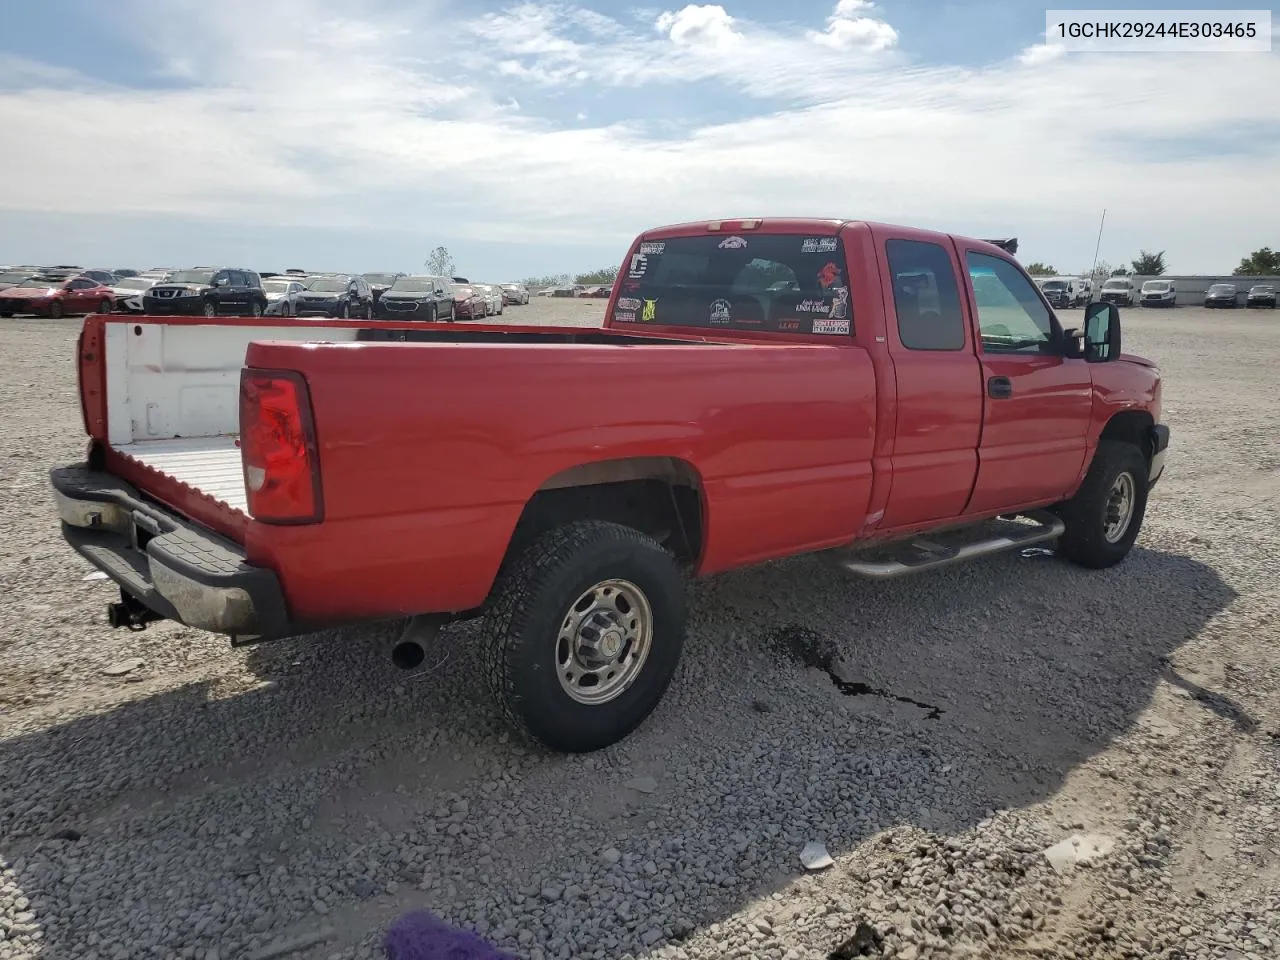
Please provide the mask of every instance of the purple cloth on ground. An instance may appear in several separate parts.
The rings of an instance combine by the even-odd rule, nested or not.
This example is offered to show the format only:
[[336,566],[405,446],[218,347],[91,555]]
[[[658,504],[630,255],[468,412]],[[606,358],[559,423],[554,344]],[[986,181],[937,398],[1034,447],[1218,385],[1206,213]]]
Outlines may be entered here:
[[520,960],[516,956],[500,951],[473,933],[451,927],[427,911],[414,911],[398,919],[388,930],[383,942],[383,948],[388,960]]

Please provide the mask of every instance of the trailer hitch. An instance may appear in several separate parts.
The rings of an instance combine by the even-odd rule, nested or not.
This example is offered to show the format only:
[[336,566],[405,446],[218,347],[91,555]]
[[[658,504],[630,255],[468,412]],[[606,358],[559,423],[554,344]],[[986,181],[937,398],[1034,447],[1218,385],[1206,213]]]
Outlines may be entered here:
[[126,628],[136,633],[145,630],[149,622],[166,619],[162,615],[155,612],[122,589],[120,602],[108,604],[108,622],[112,628]]

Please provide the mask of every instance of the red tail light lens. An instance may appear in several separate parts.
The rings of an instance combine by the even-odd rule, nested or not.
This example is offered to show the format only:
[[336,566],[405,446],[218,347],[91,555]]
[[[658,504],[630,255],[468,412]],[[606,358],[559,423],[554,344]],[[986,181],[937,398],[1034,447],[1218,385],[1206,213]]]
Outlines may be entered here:
[[304,380],[298,372],[244,370],[241,379],[240,404],[241,449],[249,513],[256,520],[275,523],[312,523],[322,520],[323,508],[319,476],[319,463],[308,391]]

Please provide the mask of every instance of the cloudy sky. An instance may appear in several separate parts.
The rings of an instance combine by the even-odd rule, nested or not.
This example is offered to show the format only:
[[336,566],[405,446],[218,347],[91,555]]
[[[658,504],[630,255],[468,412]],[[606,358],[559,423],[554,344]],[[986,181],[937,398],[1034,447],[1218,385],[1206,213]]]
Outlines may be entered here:
[[1121,263],[1145,249],[1164,249],[1174,272],[1225,271],[1257,246],[1280,247],[1280,46],[1271,53],[1068,54],[1044,45],[1044,6],[1015,0],[948,3],[931,0],[724,0],[717,4],[632,6],[624,0],[505,4],[491,0],[6,0],[0,36],[0,262],[69,262],[110,267],[223,263],[266,269],[415,269],[437,243],[450,247],[462,272],[493,280],[618,263],[635,232],[660,223],[702,218],[780,214],[877,219],[981,236],[1019,236],[1022,258],[1080,270],[1092,259],[1100,211],[1108,210],[1102,258]]

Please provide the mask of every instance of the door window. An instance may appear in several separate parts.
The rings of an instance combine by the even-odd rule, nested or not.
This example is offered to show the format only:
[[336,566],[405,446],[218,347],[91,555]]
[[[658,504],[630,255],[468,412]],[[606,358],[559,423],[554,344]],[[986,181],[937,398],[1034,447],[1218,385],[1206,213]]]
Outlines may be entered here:
[[1051,353],[1054,339],[1054,323],[1051,313],[1037,294],[1034,285],[1012,264],[1000,258],[969,251],[967,261],[978,312],[981,341],[985,353]]
[[894,301],[900,338],[904,347],[915,350],[951,351],[964,349],[964,315],[961,310],[959,290],[951,260],[946,250],[936,243],[892,238],[886,242],[886,253],[893,280]]
[[98,285],[95,281],[81,278],[73,279],[68,285],[68,289],[73,290],[84,290],[93,288]]

